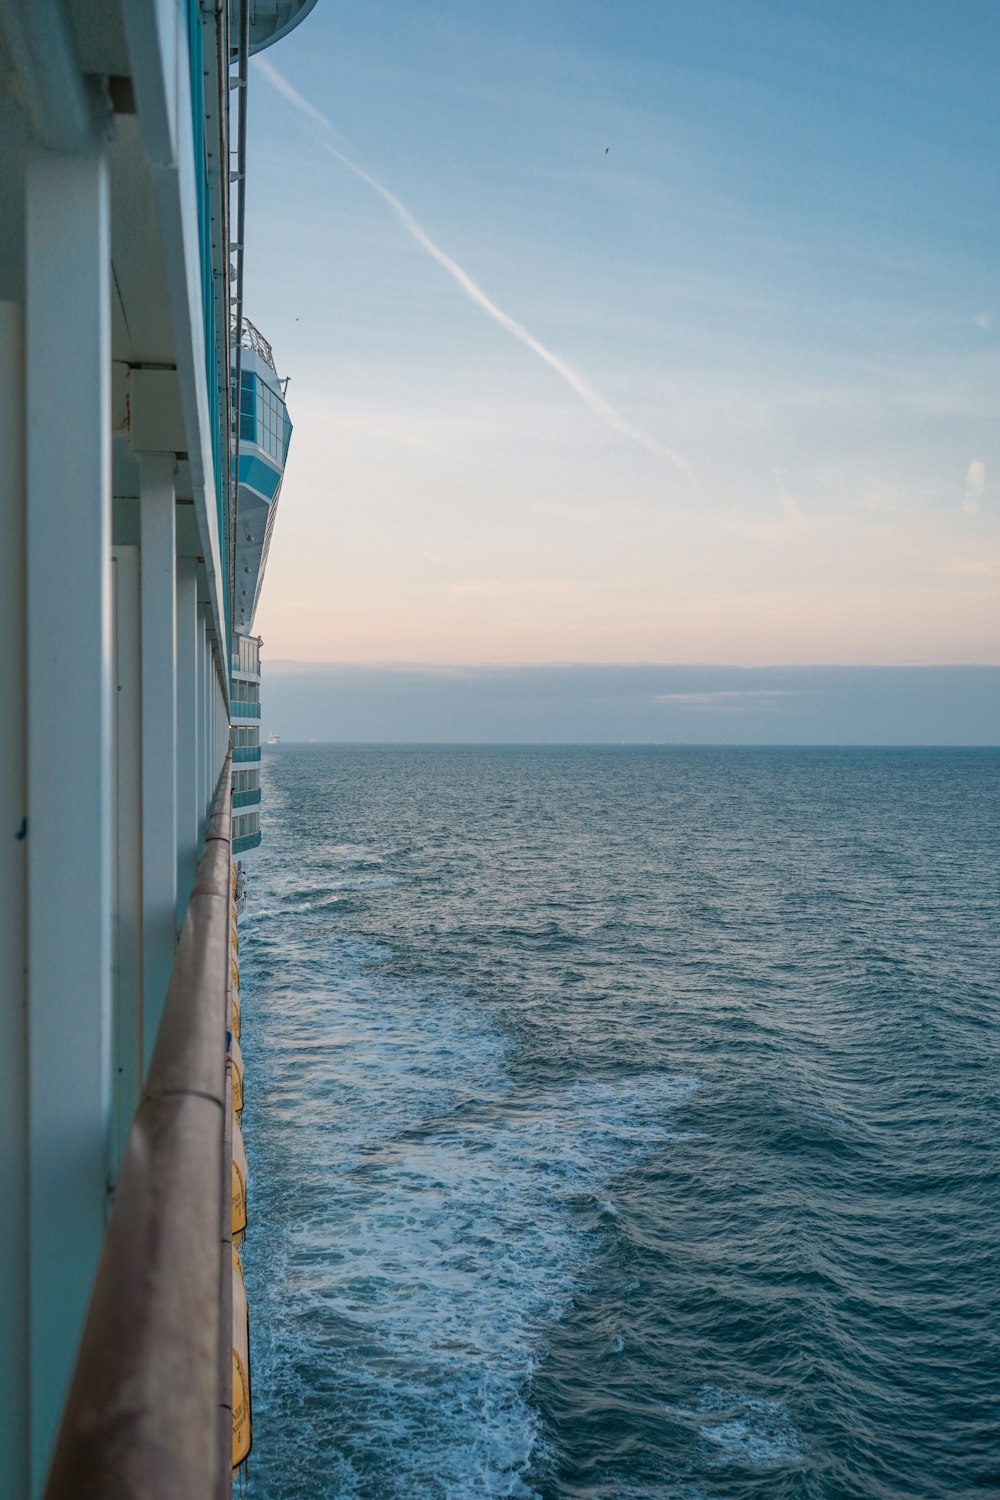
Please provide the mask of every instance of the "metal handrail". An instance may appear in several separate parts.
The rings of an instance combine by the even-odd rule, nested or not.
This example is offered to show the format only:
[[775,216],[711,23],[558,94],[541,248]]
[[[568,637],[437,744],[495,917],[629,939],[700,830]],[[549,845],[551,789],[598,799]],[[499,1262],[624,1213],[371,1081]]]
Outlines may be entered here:
[[225,1317],[219,1298],[231,1252],[219,1236],[229,1208],[229,1162],[224,1158],[227,1088],[226,1052],[231,872],[230,760],[228,756],[218,787],[205,846],[183,924],[148,1079],[131,1128],[46,1491],[46,1500],[216,1500],[227,1493],[231,1468],[226,1410],[231,1403]]
[[242,333],[240,341],[243,347],[255,353],[277,374],[273,356],[273,349],[270,343],[249,319],[244,315],[242,321]]

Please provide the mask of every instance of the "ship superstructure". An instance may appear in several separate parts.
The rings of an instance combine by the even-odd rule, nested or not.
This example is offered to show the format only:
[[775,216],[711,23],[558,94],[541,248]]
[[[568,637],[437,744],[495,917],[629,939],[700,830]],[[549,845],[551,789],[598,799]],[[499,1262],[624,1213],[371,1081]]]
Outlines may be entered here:
[[292,429],[285,402],[285,384],[277,375],[271,346],[250,321],[244,317],[240,351],[239,442],[238,485],[235,524],[236,587],[234,597],[234,622],[237,632],[250,632],[260,595]]
[[238,477],[234,523],[235,580],[233,609],[235,630],[232,641],[231,704],[233,779],[233,856],[255,849],[260,843],[260,713],[260,638],[251,634],[266,565],[292,429],[285,401],[286,382],[278,376],[271,345],[247,318],[243,318],[241,339],[232,359],[233,384],[239,378]]
[[260,820],[261,789],[260,784],[260,637],[237,633],[233,636],[231,713],[232,717],[232,855],[236,857],[259,846],[261,841]]
[[85,1494],[192,1500],[229,1495],[232,1457],[249,1445],[245,1309],[237,1248],[246,1224],[246,1171],[238,1134],[243,1078],[232,854],[258,841],[256,763],[239,755],[241,733],[259,734],[259,642],[250,634],[291,430],[272,356],[242,314],[249,56],[295,27],[316,0],[0,0],[0,624],[8,729],[0,740],[0,1194],[0,1301],[0,1485],[12,1500]]

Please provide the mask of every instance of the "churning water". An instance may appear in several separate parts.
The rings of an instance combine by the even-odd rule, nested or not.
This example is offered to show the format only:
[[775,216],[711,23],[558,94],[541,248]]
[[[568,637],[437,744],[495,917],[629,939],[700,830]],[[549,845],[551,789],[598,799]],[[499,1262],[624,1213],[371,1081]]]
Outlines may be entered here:
[[979,1497],[1000,1491],[1000,1152],[998,1145],[998,817],[996,752],[284,747],[264,755],[265,846],[251,864],[250,902],[240,927],[251,1220],[244,1261],[251,1298],[254,1419],[249,1500],[528,1500],[737,1500],[750,1496],[872,1500]]

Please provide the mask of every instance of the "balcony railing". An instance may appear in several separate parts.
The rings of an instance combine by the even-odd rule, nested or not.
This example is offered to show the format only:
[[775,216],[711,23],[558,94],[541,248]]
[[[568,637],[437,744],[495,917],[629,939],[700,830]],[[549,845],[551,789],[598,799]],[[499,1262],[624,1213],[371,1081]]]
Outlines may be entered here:
[[259,744],[258,745],[242,746],[235,747],[232,751],[232,759],[234,763],[259,762],[261,758],[261,752]]
[[271,369],[277,373],[274,362],[272,346],[249,319],[244,316],[242,320],[242,335],[240,341],[243,347],[249,349],[258,354]]
[[231,1163],[225,1148],[228,1117],[226,1051],[231,869],[230,768],[227,760],[182,930],[146,1086],[133,1120],[46,1491],[46,1500],[78,1500],[83,1495],[135,1500],[217,1500],[230,1494],[232,1425],[231,1306]]
[[233,792],[232,801],[233,810],[260,804],[262,795],[260,788]]
[[243,700],[231,700],[231,717],[235,719],[244,718],[260,719],[261,715],[260,703]]

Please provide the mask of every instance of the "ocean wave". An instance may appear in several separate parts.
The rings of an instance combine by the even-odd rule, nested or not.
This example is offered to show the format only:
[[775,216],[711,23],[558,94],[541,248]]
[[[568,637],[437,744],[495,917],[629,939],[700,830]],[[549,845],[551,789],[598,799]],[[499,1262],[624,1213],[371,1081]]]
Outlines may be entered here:
[[[272,1431],[324,1396],[330,1422],[314,1411],[318,1440],[357,1467],[363,1482],[341,1467],[329,1494],[417,1500],[422,1496],[531,1496],[531,1472],[539,1457],[540,1418],[531,1400],[531,1378],[549,1327],[559,1320],[588,1261],[594,1236],[616,1215],[607,1187],[615,1175],[673,1138],[676,1109],[693,1092],[695,1081],[653,1073],[540,1088],[513,1086],[507,1067],[509,1041],[495,1022],[454,998],[373,988],[363,969],[342,967],[337,990],[311,998],[307,1018],[273,1007],[264,1055],[247,1043],[263,1101],[247,1118],[257,1209],[269,1224],[266,1249],[247,1239],[247,1277],[267,1335],[255,1345],[255,1395],[259,1426]],[[598,1215],[579,1214],[582,1199],[599,1205]],[[288,1182],[299,1183],[298,1211]],[[295,1493],[283,1480],[274,1493]]]

